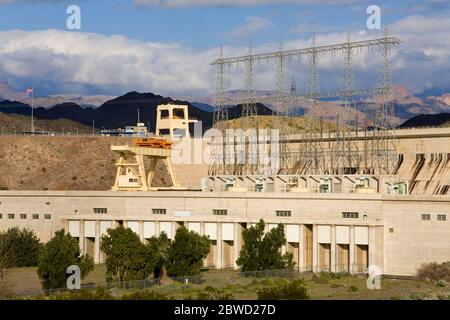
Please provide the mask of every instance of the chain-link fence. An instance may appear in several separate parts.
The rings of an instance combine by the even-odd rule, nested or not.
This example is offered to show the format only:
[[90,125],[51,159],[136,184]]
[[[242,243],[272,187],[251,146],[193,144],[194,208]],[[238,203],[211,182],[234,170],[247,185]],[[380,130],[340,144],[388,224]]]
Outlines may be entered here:
[[[105,288],[115,292],[124,292],[141,289],[147,289],[158,286],[159,288],[164,287],[168,293],[183,286],[192,286],[200,289],[209,286],[218,288],[222,288],[233,285],[243,285],[250,282],[256,278],[280,278],[293,279],[304,275],[303,273],[292,269],[286,270],[265,270],[241,272],[233,270],[211,270],[208,272],[203,272],[199,275],[193,276],[176,277],[152,278],[142,280],[138,280],[118,282],[92,283],[82,284],[80,289],[94,290],[98,288]],[[53,288],[55,289],[27,290],[16,292],[16,295],[23,298],[32,298],[40,296],[46,296],[50,297],[64,293],[64,292],[73,291],[66,288]]]

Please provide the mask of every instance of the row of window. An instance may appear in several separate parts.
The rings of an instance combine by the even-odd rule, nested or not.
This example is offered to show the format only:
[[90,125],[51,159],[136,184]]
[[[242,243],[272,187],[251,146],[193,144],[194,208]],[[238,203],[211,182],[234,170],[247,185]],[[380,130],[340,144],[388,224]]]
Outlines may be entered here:
[[[8,219],[15,219],[16,217],[17,216],[13,213],[10,213],[6,215],[7,220]],[[40,217],[40,215],[38,214],[31,214],[31,218],[34,220],[38,220]],[[25,214],[19,214],[19,218],[23,220],[27,219],[29,215]],[[51,214],[45,214],[43,215],[45,220],[50,220],[51,218]],[[4,214],[0,213],[0,219],[3,219],[3,215]]]
[[[359,212],[342,212],[342,218],[347,219],[359,219]],[[283,210],[276,210],[275,212],[277,217],[291,217],[291,211]],[[224,216],[228,214],[227,209],[213,209],[212,212],[213,215],[217,215]],[[168,210],[160,208],[155,208],[151,210],[153,214],[166,214]],[[94,208],[94,213],[98,213],[107,214],[107,208]],[[421,214],[422,220],[428,221],[431,220],[431,214]],[[446,215],[442,214],[437,214],[437,221],[446,221]],[[37,217],[32,219],[38,219]],[[366,216],[363,217],[366,218]],[[1,214],[0,217],[1,219]]]
[[[422,220],[426,221],[430,221],[431,219],[431,214],[422,214],[421,217]],[[437,214],[437,221],[446,221],[446,215],[442,214]]]

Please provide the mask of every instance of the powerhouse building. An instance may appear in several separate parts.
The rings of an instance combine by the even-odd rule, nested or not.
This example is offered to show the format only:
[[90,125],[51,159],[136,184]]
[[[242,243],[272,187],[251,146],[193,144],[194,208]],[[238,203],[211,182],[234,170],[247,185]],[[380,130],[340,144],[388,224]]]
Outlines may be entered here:
[[[107,229],[122,225],[135,231],[143,242],[164,231],[172,239],[178,227],[182,226],[210,237],[212,250],[204,262],[205,267],[224,268],[237,268],[236,262],[242,243],[242,231],[264,218],[268,231],[281,222],[284,226],[287,240],[282,250],[292,252],[298,269],[302,271],[345,271],[353,273],[367,272],[368,266],[375,265],[386,275],[407,276],[414,275],[422,263],[450,261],[450,128],[398,129],[395,134],[398,144],[399,163],[394,175],[344,173],[332,174],[236,175],[210,174],[207,164],[173,164],[178,184],[185,187],[164,190],[126,191],[126,184],[110,191],[0,191],[0,230],[15,226],[32,228],[43,241],[48,241],[57,230],[64,228],[79,240],[81,251],[92,255],[98,264],[106,259],[100,248],[100,239]],[[127,178],[118,180],[136,184],[142,177],[142,170],[120,170]],[[291,151],[299,147],[298,137],[290,136]],[[359,143],[364,143],[364,138],[359,137]]]

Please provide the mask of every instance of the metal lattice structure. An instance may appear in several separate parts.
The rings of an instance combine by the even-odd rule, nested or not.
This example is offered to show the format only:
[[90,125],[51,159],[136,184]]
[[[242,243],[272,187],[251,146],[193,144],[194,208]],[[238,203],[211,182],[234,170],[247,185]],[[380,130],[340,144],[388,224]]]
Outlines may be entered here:
[[[393,117],[394,117],[393,106],[389,98],[392,88],[389,64],[391,47],[402,43],[398,38],[388,36],[386,31],[384,37],[380,38],[360,41],[351,41],[350,34],[345,42],[331,45],[317,46],[314,36],[311,47],[291,50],[279,50],[274,52],[253,54],[251,48],[248,55],[228,58],[221,57],[211,63],[218,69],[218,78],[217,97],[221,97],[215,107],[214,122],[224,120],[223,110],[230,106],[243,104],[242,117],[257,115],[256,103],[273,105],[273,115],[280,119],[289,113],[289,106],[294,104],[308,106],[305,116],[305,123],[299,150],[294,163],[293,154],[289,148],[288,135],[284,129],[280,136],[280,170],[276,174],[347,174],[368,173],[389,174],[396,170],[397,156]],[[378,87],[359,89],[353,88],[353,55],[365,48],[371,52],[378,48],[382,58],[381,82]],[[342,90],[324,92],[320,91],[318,70],[319,58],[328,55],[333,58],[337,53],[342,53],[344,58]],[[308,91],[305,95],[288,94],[284,89],[285,60],[295,58],[300,62],[307,59],[309,67]],[[315,111],[323,99],[338,98],[344,111],[336,123],[336,132],[332,138],[331,147],[326,150],[323,141],[323,125],[322,118],[316,115]],[[365,136],[371,136],[370,142],[362,148],[358,143],[358,120],[353,98],[357,96],[372,96],[376,97],[372,132],[364,132]],[[242,64],[246,65],[246,98],[224,98],[224,66],[238,66]],[[275,95],[265,96],[255,96],[253,87],[254,73],[253,65],[257,62],[275,64]],[[242,174],[261,174],[262,171],[258,164],[243,170]],[[222,174],[235,174],[223,169]],[[247,157],[255,157],[247,153]]]

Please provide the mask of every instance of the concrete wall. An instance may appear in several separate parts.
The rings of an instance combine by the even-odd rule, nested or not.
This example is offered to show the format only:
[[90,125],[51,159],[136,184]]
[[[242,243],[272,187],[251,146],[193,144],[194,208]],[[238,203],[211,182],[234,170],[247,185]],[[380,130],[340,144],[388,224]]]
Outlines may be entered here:
[[[388,196],[377,194],[304,194],[276,193],[207,193],[188,191],[166,192],[34,192],[0,191],[1,230],[13,226],[28,227],[34,229],[43,241],[48,241],[55,230],[69,227],[69,221],[80,221],[80,244],[84,251],[88,247],[81,237],[94,238],[96,261],[100,261],[98,242],[103,228],[101,222],[107,222],[114,226],[121,220],[125,226],[132,227],[144,239],[144,231],[157,234],[164,229],[171,228],[172,237],[180,224],[201,223],[195,226],[204,234],[211,234],[211,228],[215,229],[217,242],[215,267],[224,266],[224,254],[229,257],[229,251],[224,251],[224,241],[230,241],[227,246],[232,245],[233,257],[237,258],[241,243],[239,230],[263,219],[270,225],[281,223],[289,225],[288,242],[298,243],[298,266],[301,271],[305,268],[304,256],[313,255],[313,270],[318,271],[323,267],[320,263],[321,248],[330,246],[330,271],[336,270],[338,264],[337,249],[338,244],[349,244],[350,271],[358,271],[360,263],[357,259],[357,245],[368,245],[368,263],[379,265],[385,274],[413,275],[422,262],[450,261],[450,229],[447,221],[436,221],[436,214],[446,214],[450,220],[450,198],[446,196],[418,196],[414,195]],[[38,208],[51,214],[52,220],[32,221],[31,215]],[[311,251],[306,253],[305,226],[312,226],[313,240]],[[227,216],[213,215],[213,209],[228,209]],[[276,210],[291,211],[291,217],[280,217],[276,215]],[[343,218],[343,212],[358,212],[358,218]],[[421,221],[421,213],[431,213],[431,221]],[[107,208],[107,213],[94,214],[94,208]],[[166,214],[153,214],[151,209],[166,209]],[[93,221],[95,235],[84,234],[93,228],[87,221]],[[14,220],[6,219],[9,212],[17,214]],[[23,220],[17,215],[23,211],[29,217]],[[299,230],[298,238],[293,235],[294,229]],[[149,231],[153,223],[154,229]]]

